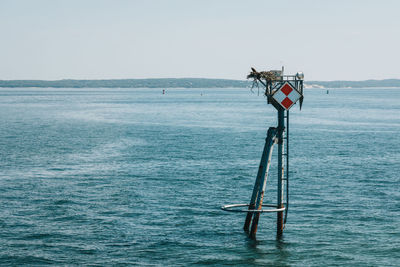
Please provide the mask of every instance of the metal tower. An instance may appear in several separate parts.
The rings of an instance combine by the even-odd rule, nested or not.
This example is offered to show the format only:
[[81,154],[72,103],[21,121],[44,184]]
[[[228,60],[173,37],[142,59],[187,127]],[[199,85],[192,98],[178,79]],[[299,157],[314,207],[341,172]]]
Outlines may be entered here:
[[[222,206],[221,208],[226,211],[237,212],[246,212],[247,214],[243,229],[249,234],[250,238],[255,239],[259,220],[260,214],[266,212],[277,212],[277,237],[281,236],[286,222],[289,202],[289,109],[300,99],[300,110],[303,102],[303,81],[304,77],[303,73],[299,72],[295,75],[284,75],[283,66],[281,71],[266,71],[258,72],[253,68],[247,78],[253,80],[253,86],[261,84],[265,89],[265,95],[269,104],[271,104],[277,109],[278,123],[277,127],[271,127],[268,129],[267,136],[256,179],[250,202],[247,204],[235,204]],[[278,156],[277,163],[278,167],[277,182],[277,204],[263,204],[263,199],[267,181],[273,148],[275,144],[278,144]],[[284,200],[285,186],[286,182],[286,200]],[[285,140],[286,142],[286,153],[284,152]],[[247,207],[247,209],[237,209],[241,207]],[[268,209],[263,209],[263,207],[271,207]]]

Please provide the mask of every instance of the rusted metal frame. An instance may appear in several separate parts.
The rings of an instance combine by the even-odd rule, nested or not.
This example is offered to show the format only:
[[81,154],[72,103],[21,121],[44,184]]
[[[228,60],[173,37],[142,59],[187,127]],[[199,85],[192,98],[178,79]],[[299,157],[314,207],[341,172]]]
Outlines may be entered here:
[[[257,200],[255,205],[255,209],[257,210],[261,210],[262,209],[264,193],[265,191],[267,179],[272,155],[273,147],[277,140],[276,136],[277,132],[276,128],[271,127],[268,131],[268,136],[266,142],[266,144],[267,150],[265,154],[266,158],[264,160],[265,167],[263,169],[263,173],[260,180],[257,196]],[[252,224],[251,225],[250,238],[255,239],[257,230],[260,213],[254,213],[253,216]]]
[[[278,170],[277,193],[277,208],[283,208],[283,195],[284,185],[283,176],[284,172],[283,155],[284,142],[283,137],[283,133],[285,129],[285,126],[284,121],[285,123],[284,114],[284,110],[282,107],[278,109],[278,131],[277,135],[278,141]],[[283,211],[281,212],[277,212],[277,235],[278,237],[282,235],[283,229]]]
[[[249,206],[248,210],[254,210],[256,206],[256,202],[260,189],[262,182],[266,176],[267,164],[269,168],[270,157],[268,160],[268,156],[271,150],[271,146],[273,145],[273,139],[275,138],[276,132],[276,128],[272,127],[271,126],[268,130],[264,148],[259,167],[255,184],[254,186],[252,195]],[[248,232],[252,217],[254,212],[248,212],[246,218],[245,222],[244,227],[243,226],[244,231]]]

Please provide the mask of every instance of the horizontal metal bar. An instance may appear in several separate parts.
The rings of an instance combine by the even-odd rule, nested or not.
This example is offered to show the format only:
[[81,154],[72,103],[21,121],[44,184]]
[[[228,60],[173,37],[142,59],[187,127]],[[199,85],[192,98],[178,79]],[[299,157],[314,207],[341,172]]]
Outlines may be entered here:
[[278,208],[277,209],[277,205],[269,204],[264,204],[261,206],[269,207],[273,207],[276,209],[272,209],[262,210],[264,209],[259,210],[239,209],[235,209],[233,208],[243,207],[247,207],[250,205],[248,204],[232,204],[228,205],[225,205],[221,207],[222,210],[230,212],[253,212],[257,213],[272,212],[277,212],[284,211],[286,207]]

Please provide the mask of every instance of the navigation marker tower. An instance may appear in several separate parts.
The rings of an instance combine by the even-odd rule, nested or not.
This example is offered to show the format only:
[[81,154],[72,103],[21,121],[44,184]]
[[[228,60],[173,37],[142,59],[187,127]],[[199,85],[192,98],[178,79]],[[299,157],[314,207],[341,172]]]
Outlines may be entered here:
[[[301,71],[294,75],[284,75],[284,69],[282,66],[282,70],[275,70],[258,72],[253,68],[247,78],[253,80],[253,86],[261,84],[265,89],[265,95],[269,104],[271,104],[277,109],[278,127],[270,127],[267,132],[267,136],[258,171],[251,198],[249,204],[234,204],[222,206],[222,210],[233,212],[243,212],[247,213],[243,229],[248,233],[250,238],[255,239],[258,225],[259,218],[261,213],[277,212],[277,238],[281,237],[287,218],[289,203],[289,109],[299,100],[301,110],[303,99],[303,85],[304,75]],[[277,204],[263,204],[263,199],[267,181],[273,148],[275,144],[278,144],[278,156],[277,163],[278,167],[277,192]],[[283,150],[286,142],[286,152]],[[268,207],[268,209],[263,209],[263,207]],[[286,200],[284,197],[286,191]]]

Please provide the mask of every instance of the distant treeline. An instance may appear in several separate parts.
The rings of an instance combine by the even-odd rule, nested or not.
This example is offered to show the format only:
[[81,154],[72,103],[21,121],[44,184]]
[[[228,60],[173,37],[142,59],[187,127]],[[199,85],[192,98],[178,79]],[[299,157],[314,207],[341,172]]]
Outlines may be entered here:
[[[215,79],[197,78],[164,78],[162,79],[118,79],[96,80],[73,80],[71,79],[51,81],[41,80],[0,80],[0,87],[41,87],[64,88],[243,88],[251,86],[252,82],[244,80]],[[384,80],[347,81],[305,81],[305,83],[308,87],[339,88],[343,88],[350,87],[354,88],[375,87],[400,87],[400,79],[388,79]]]
[[0,80],[0,87],[42,87],[65,88],[230,88],[228,87],[242,88],[246,87],[251,83],[247,81],[220,79],[189,78],[188,78],[165,78],[161,79],[118,79],[96,80],[58,80],[54,81],[38,80]]
[[345,88],[349,87],[354,88],[377,87],[400,87],[400,79],[386,79],[382,80],[375,80],[353,81],[306,81],[305,83],[309,85],[314,85],[326,88]]

